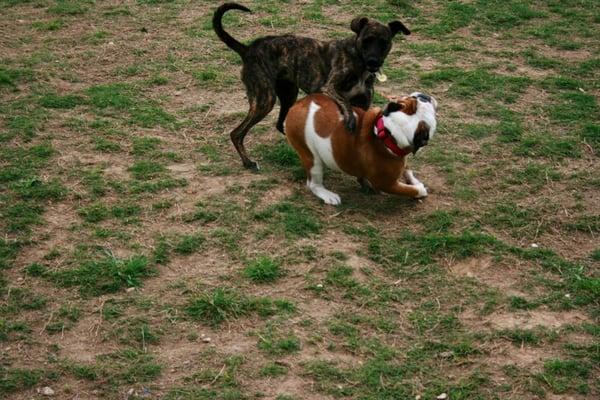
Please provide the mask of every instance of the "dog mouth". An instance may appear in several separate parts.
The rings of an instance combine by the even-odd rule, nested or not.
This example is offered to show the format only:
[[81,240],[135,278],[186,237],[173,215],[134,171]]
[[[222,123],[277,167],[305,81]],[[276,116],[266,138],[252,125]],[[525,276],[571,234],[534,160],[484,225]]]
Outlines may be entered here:
[[418,151],[419,150],[424,147],[427,146],[428,142],[427,140],[419,143],[413,143],[412,150],[412,154],[415,155]]
[[369,72],[374,73],[378,72],[380,70],[380,66],[367,66],[366,68]]

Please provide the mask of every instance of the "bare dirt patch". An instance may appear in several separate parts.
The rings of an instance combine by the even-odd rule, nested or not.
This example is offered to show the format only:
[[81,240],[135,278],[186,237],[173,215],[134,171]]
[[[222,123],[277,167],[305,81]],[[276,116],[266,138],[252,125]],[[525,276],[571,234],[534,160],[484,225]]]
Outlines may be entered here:
[[522,280],[523,270],[519,269],[517,265],[513,266],[506,265],[506,263],[498,264],[489,256],[477,258],[470,258],[453,263],[449,267],[449,271],[453,276],[471,278],[487,285],[498,289],[508,295],[524,295],[518,288],[519,284]]
[[460,316],[461,321],[468,326],[478,327],[484,329],[531,329],[540,326],[556,329],[568,325],[577,325],[589,321],[588,317],[583,313],[576,311],[570,311],[554,312],[540,309],[540,310],[521,311],[512,313],[508,312],[497,312],[487,316],[483,316],[477,315],[470,311],[463,312]]

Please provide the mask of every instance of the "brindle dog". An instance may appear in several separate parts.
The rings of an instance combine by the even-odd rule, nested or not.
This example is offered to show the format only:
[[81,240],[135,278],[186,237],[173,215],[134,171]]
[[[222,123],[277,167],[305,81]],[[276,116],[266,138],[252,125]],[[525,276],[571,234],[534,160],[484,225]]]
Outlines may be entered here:
[[351,23],[351,30],[357,34],[346,39],[326,42],[293,35],[269,36],[257,39],[247,46],[234,39],[222,28],[222,16],[229,10],[238,10],[251,12],[247,7],[233,3],[226,3],[218,8],[213,17],[213,28],[222,41],[241,56],[243,62],[242,79],[246,87],[250,105],[248,114],[242,123],[231,132],[231,139],[246,168],[257,169],[257,164],[249,159],[243,142],[247,132],[273,109],[276,99],[279,98],[281,106],[276,128],[283,133],[283,123],[290,107],[295,103],[300,89],[307,93],[322,92],[330,96],[338,103],[349,131],[355,132],[356,122],[351,106],[357,106],[366,110],[371,104],[373,94],[374,74],[382,65],[392,46],[392,39],[399,31],[409,36],[410,32],[400,21],[394,21],[386,25],[364,17],[354,19]]

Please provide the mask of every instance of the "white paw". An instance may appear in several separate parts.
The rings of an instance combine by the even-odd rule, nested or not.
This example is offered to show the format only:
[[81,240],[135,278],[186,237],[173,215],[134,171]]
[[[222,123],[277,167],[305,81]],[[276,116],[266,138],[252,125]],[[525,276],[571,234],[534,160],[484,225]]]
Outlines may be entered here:
[[312,190],[315,195],[321,199],[327,204],[336,206],[341,204],[341,199],[339,195],[326,189],[323,187],[316,187]]
[[324,202],[326,204],[332,205],[336,206],[341,204],[341,200],[340,196],[335,193],[331,192],[327,191],[329,192],[323,194],[319,196]]
[[423,183],[419,182],[418,184],[414,185],[416,188],[418,192],[416,198],[422,198],[427,196],[428,194],[427,190]]

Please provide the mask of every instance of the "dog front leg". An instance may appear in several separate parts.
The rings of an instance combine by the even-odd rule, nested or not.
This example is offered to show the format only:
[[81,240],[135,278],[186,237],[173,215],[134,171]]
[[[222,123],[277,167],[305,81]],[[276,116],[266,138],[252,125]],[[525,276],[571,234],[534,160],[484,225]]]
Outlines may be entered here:
[[392,194],[396,194],[414,198],[422,198],[427,196],[427,190],[423,184],[424,183],[419,182],[415,184],[407,184],[399,181],[395,181],[393,185],[383,190],[386,192]]
[[332,98],[338,105],[344,119],[345,128],[351,133],[355,133],[357,127],[356,118],[352,110],[352,107],[349,100],[343,94],[346,90],[348,86],[352,87],[351,76],[351,71],[343,68],[332,73],[324,86],[322,92]]

